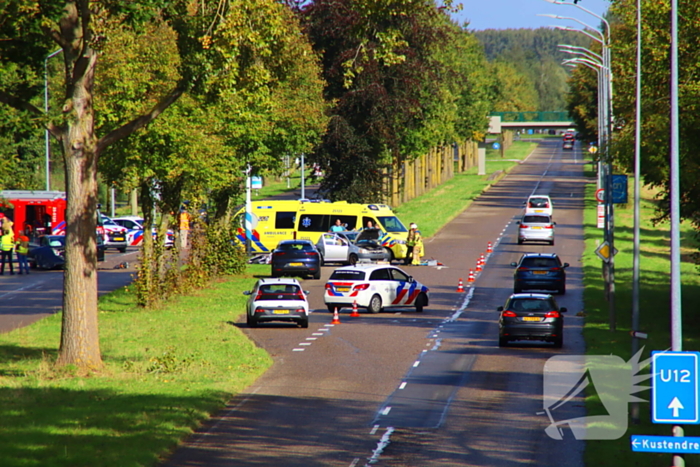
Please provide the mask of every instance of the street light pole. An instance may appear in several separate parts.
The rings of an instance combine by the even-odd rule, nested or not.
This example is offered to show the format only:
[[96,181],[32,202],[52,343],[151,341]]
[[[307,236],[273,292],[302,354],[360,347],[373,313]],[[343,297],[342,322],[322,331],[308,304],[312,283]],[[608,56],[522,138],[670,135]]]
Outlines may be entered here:
[[45,186],[46,191],[50,191],[50,134],[48,128],[48,101],[49,97],[48,80],[48,60],[62,52],[62,49],[58,49],[46,57],[44,61],[44,73],[45,83],[44,90],[44,109],[47,120],[45,132],[45,177],[46,179]]

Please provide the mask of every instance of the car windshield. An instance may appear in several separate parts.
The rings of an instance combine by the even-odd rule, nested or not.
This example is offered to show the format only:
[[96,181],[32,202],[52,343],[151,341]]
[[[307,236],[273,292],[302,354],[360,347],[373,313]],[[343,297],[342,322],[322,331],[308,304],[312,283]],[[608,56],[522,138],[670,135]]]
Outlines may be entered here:
[[549,216],[533,215],[525,215],[522,222],[527,224],[534,223],[538,223],[547,224],[551,223]]
[[533,258],[525,258],[522,260],[521,267],[532,268],[555,268],[559,267],[558,261],[554,258],[548,258],[537,257]]
[[546,198],[531,198],[529,201],[529,207],[536,208],[544,208],[548,207],[548,202]]
[[292,284],[264,284],[260,286],[259,291],[258,300],[303,300],[303,295],[301,295],[299,286]]
[[341,234],[340,235],[344,237],[351,242],[354,242],[357,237],[359,233],[360,232],[345,232]]
[[65,247],[65,238],[63,237],[52,237],[48,239],[48,246],[55,248]]
[[547,300],[535,299],[512,299],[508,308],[513,311],[528,312],[544,312],[554,310],[554,305]]
[[349,270],[335,270],[331,276],[329,280],[360,281],[365,279],[365,271]]
[[290,252],[301,251],[314,251],[314,246],[310,243],[280,243],[277,248],[278,251]]
[[379,222],[385,231],[390,232],[398,233],[403,232],[407,232],[408,230],[396,216],[381,216],[377,218]]

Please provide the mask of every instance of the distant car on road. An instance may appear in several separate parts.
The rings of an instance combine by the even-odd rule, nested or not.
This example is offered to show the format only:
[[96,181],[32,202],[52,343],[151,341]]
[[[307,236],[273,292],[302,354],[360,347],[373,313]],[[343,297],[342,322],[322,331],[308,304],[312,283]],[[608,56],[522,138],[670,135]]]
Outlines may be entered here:
[[499,306],[496,310],[500,312],[499,327],[499,347],[506,346],[510,341],[525,340],[539,340],[553,343],[555,348],[561,348],[563,344],[563,313],[568,310],[564,307],[559,307],[554,298],[548,294],[520,294],[512,294],[507,300],[504,306]]
[[527,241],[542,241],[554,246],[555,240],[555,228],[556,223],[552,221],[551,216],[546,214],[526,214],[516,223],[519,225],[518,232],[518,244],[522,244]]
[[564,150],[573,150],[574,148],[574,144],[573,140],[563,141],[563,146],[562,146]]
[[415,312],[421,312],[429,303],[429,289],[399,268],[388,265],[361,265],[340,267],[334,271],[325,286],[324,301],[330,312],[343,307],[352,307],[355,301],[359,308],[365,308],[372,313],[378,313],[387,308],[402,307],[415,307]]
[[123,253],[125,253],[128,245],[126,235],[128,229],[116,223],[109,217],[102,215],[101,220],[104,231],[104,240],[105,248],[114,248]]
[[551,198],[547,195],[533,195],[528,198],[525,204],[525,213],[546,214],[552,217],[553,213],[553,204]]
[[319,252],[314,244],[308,240],[282,240],[271,254],[271,273],[272,277],[279,277],[284,275],[299,276],[310,276],[316,279],[320,279],[321,275],[321,258]]
[[[29,265],[33,268],[48,269],[60,269],[64,267],[65,263],[65,247],[66,235],[43,235],[34,240],[30,241],[27,257]],[[103,239],[100,235],[97,235],[97,262],[104,261],[105,253],[105,247]]]
[[549,254],[543,253],[526,253],[521,257],[520,261],[511,263],[516,269],[514,273],[514,293],[519,293],[525,290],[553,290],[561,294],[566,293],[566,273],[565,269],[569,267],[569,263],[563,263],[558,255],[553,253]]
[[309,292],[303,290],[299,282],[293,278],[264,278],[258,280],[251,291],[242,292],[249,297],[246,308],[246,322],[252,328],[263,322],[278,321],[293,321],[303,328],[308,328],[309,318],[309,307],[307,296]]
[[381,261],[390,262],[392,255],[391,250],[381,245],[380,239],[382,234],[380,229],[366,229],[359,231],[330,232],[321,235],[316,245],[321,255],[322,260],[322,264],[335,262],[348,263],[353,265],[359,262],[374,262]]

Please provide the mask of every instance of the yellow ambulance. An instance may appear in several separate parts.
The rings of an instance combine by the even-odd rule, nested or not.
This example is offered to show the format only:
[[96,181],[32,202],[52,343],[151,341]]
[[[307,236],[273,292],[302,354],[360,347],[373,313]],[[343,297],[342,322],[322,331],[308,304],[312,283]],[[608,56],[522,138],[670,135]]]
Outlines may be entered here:
[[[264,253],[271,252],[281,240],[292,239],[305,239],[316,243],[322,234],[330,231],[339,218],[345,230],[359,230],[368,226],[368,222],[382,230],[381,243],[391,251],[394,259],[404,259],[407,252],[406,241],[408,230],[387,205],[381,204],[359,204],[343,202],[288,200],[280,201],[257,201],[252,203],[253,225],[251,247],[252,253]],[[244,245],[246,240],[243,223],[245,206],[237,212],[242,224],[237,233],[237,240]]]

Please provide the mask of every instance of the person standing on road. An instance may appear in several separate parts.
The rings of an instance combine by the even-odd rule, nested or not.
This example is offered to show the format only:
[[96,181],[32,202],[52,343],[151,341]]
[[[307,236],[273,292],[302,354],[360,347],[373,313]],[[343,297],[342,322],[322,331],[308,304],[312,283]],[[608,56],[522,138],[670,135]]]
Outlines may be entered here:
[[27,256],[29,249],[28,243],[30,239],[23,233],[25,232],[21,232],[16,243],[15,247],[18,264],[19,274],[22,275],[24,271],[28,276],[29,272],[30,274],[28,265]]
[[414,244],[412,250],[412,265],[420,265],[423,254],[424,247],[421,234],[419,230],[418,231],[418,227],[414,222],[413,227],[414,234],[413,236]]
[[4,274],[6,260],[9,264],[10,275],[14,275],[12,254],[14,247],[14,233],[12,229],[6,230],[2,229],[2,236],[0,239],[0,259],[1,263],[0,268],[0,275]]
[[413,256],[413,251],[415,244],[415,236],[417,229],[417,225],[414,223],[410,223],[409,230],[406,243],[407,249],[406,257],[404,261],[404,265],[408,265],[411,264]]
[[180,213],[179,226],[180,235],[181,249],[184,250],[188,248],[188,236],[190,228],[189,215],[186,210],[182,209]]

